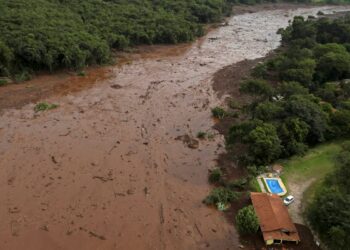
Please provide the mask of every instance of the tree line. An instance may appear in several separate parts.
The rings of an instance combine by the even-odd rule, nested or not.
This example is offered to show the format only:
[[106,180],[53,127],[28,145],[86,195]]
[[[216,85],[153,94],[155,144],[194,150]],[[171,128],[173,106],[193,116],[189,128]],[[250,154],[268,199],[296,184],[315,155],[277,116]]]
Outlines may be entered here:
[[[280,0],[10,0],[0,0],[0,76],[14,76],[19,80],[25,80],[32,73],[39,70],[52,71],[63,68],[76,69],[95,64],[103,64],[111,61],[111,50],[124,50],[129,47],[141,44],[178,43],[191,41],[204,34],[203,25],[209,23],[217,22],[231,13],[232,5],[240,3],[251,4],[266,2],[276,2]],[[311,0],[291,0],[287,2],[308,2]]]
[[168,43],[177,43],[190,41],[203,34],[203,24],[217,22],[223,17],[230,14],[231,8],[231,0],[10,0],[0,0],[0,76],[8,76],[41,70],[51,71],[62,68],[76,69],[93,64],[101,64],[109,62],[112,49],[122,50],[130,46],[141,44]]

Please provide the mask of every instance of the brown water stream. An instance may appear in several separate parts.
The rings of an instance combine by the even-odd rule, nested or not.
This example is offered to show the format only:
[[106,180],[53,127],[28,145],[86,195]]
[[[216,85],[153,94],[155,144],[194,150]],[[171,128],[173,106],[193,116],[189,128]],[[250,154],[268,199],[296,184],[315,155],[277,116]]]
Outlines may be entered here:
[[[316,14],[320,9],[325,12],[344,10],[341,6],[291,10],[275,10],[235,16],[229,19],[229,25],[210,32],[204,40],[178,51],[163,49],[141,55],[130,63],[102,70],[104,75],[92,79],[99,83],[80,91],[72,91],[72,86],[63,85],[60,94],[45,100],[61,105],[57,109],[38,114],[33,111],[34,104],[29,104],[18,110],[9,108],[2,115],[0,123],[0,249],[75,249],[238,249],[238,235],[233,226],[229,224],[221,213],[202,204],[202,200],[212,188],[207,182],[208,169],[215,167],[217,154],[223,151],[223,138],[211,129],[213,123],[209,109],[221,102],[211,88],[211,77],[218,70],[225,66],[242,60],[262,57],[279,45],[280,37],[276,34],[277,28],[285,27],[292,16]],[[194,138],[198,131],[207,131],[215,135],[213,140],[204,140],[189,146],[177,137],[185,135]],[[73,84],[72,79],[59,80]]]

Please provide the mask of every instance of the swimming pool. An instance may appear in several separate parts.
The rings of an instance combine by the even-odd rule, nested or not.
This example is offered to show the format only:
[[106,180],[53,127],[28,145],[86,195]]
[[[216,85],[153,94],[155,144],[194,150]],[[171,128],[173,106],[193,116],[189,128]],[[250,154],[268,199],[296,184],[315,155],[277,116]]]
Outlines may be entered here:
[[267,185],[269,188],[271,192],[271,193],[275,194],[279,194],[284,192],[284,191],[280,185],[280,184],[278,179],[274,179],[266,178],[265,180]]

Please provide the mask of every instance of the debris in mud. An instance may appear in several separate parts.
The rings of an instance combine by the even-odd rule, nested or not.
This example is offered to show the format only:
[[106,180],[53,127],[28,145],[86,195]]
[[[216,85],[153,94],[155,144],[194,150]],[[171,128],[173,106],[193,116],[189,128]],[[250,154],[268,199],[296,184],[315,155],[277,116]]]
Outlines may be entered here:
[[130,195],[134,194],[135,191],[132,189],[128,189],[127,192],[128,195]]
[[12,185],[15,179],[15,177],[12,177],[8,179],[7,182],[8,185]]
[[194,224],[197,231],[202,238],[203,238],[203,235],[199,228],[197,224],[196,223]]
[[97,179],[103,182],[113,181],[114,179],[112,176],[112,172],[110,171],[106,177],[104,176],[93,176],[93,179]]
[[161,203],[160,208],[159,214],[160,218],[160,223],[163,224],[164,224],[164,215],[163,206]]
[[159,81],[151,81],[152,86],[153,85],[157,85],[164,82],[166,80],[161,80]]
[[110,86],[111,88],[116,89],[121,89],[122,87],[122,86],[118,84],[114,84]]
[[47,225],[44,225],[40,227],[40,231],[41,230],[48,232],[49,230]]
[[215,41],[219,39],[218,37],[212,37],[207,39],[212,42],[213,41]]
[[219,27],[224,27],[229,26],[229,22],[226,21],[224,22],[220,24],[219,23]]
[[106,239],[103,235],[99,235],[91,231],[89,231],[89,235],[92,237],[95,237],[101,240],[106,240]]
[[71,130],[67,131],[67,132],[63,134],[59,134],[59,136],[68,136],[71,132]]
[[174,139],[176,140],[180,140],[190,148],[193,149],[197,149],[199,146],[199,141],[191,137],[187,134],[181,136],[179,136]]
[[21,210],[17,207],[12,207],[8,209],[9,213],[14,214],[15,213],[19,213],[20,211]]
[[123,197],[127,196],[123,193],[120,193],[114,192],[115,199],[117,196],[121,196]]
[[57,164],[58,163],[56,159],[55,160],[55,156],[51,156],[51,159],[54,164]]
[[11,221],[11,232],[12,236],[19,236],[19,224],[18,222],[14,220],[15,221]]

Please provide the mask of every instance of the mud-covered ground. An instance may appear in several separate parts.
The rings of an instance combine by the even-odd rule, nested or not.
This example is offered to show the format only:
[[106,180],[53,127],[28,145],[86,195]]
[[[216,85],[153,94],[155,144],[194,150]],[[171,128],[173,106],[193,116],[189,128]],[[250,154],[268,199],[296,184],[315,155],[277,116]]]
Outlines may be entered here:
[[[215,166],[217,155],[224,151],[223,138],[211,129],[213,122],[210,116],[210,108],[222,103],[212,88],[212,75],[223,67],[247,59],[251,60],[262,57],[278,47],[280,39],[276,32],[280,27],[285,27],[293,16],[316,14],[320,9],[325,12],[345,9],[340,6],[311,8],[267,10],[234,16],[228,20],[228,25],[212,31],[203,39],[192,45],[164,47],[134,55],[131,61],[116,66],[89,70],[86,77],[70,76],[66,74],[39,77],[23,85],[14,85],[0,89],[2,113],[0,121],[0,194],[0,249],[200,249],[238,249],[239,244],[238,236],[233,226],[223,214],[202,204],[202,200],[211,189],[207,182],[207,170]],[[33,111],[34,103],[26,104],[29,100],[36,101],[40,100],[60,104],[57,109],[39,113]],[[214,139],[197,141],[195,137],[198,131],[206,131],[215,135]],[[26,92],[34,98],[25,99]],[[16,102],[16,97],[24,100]],[[48,98],[54,92],[58,94]]]

